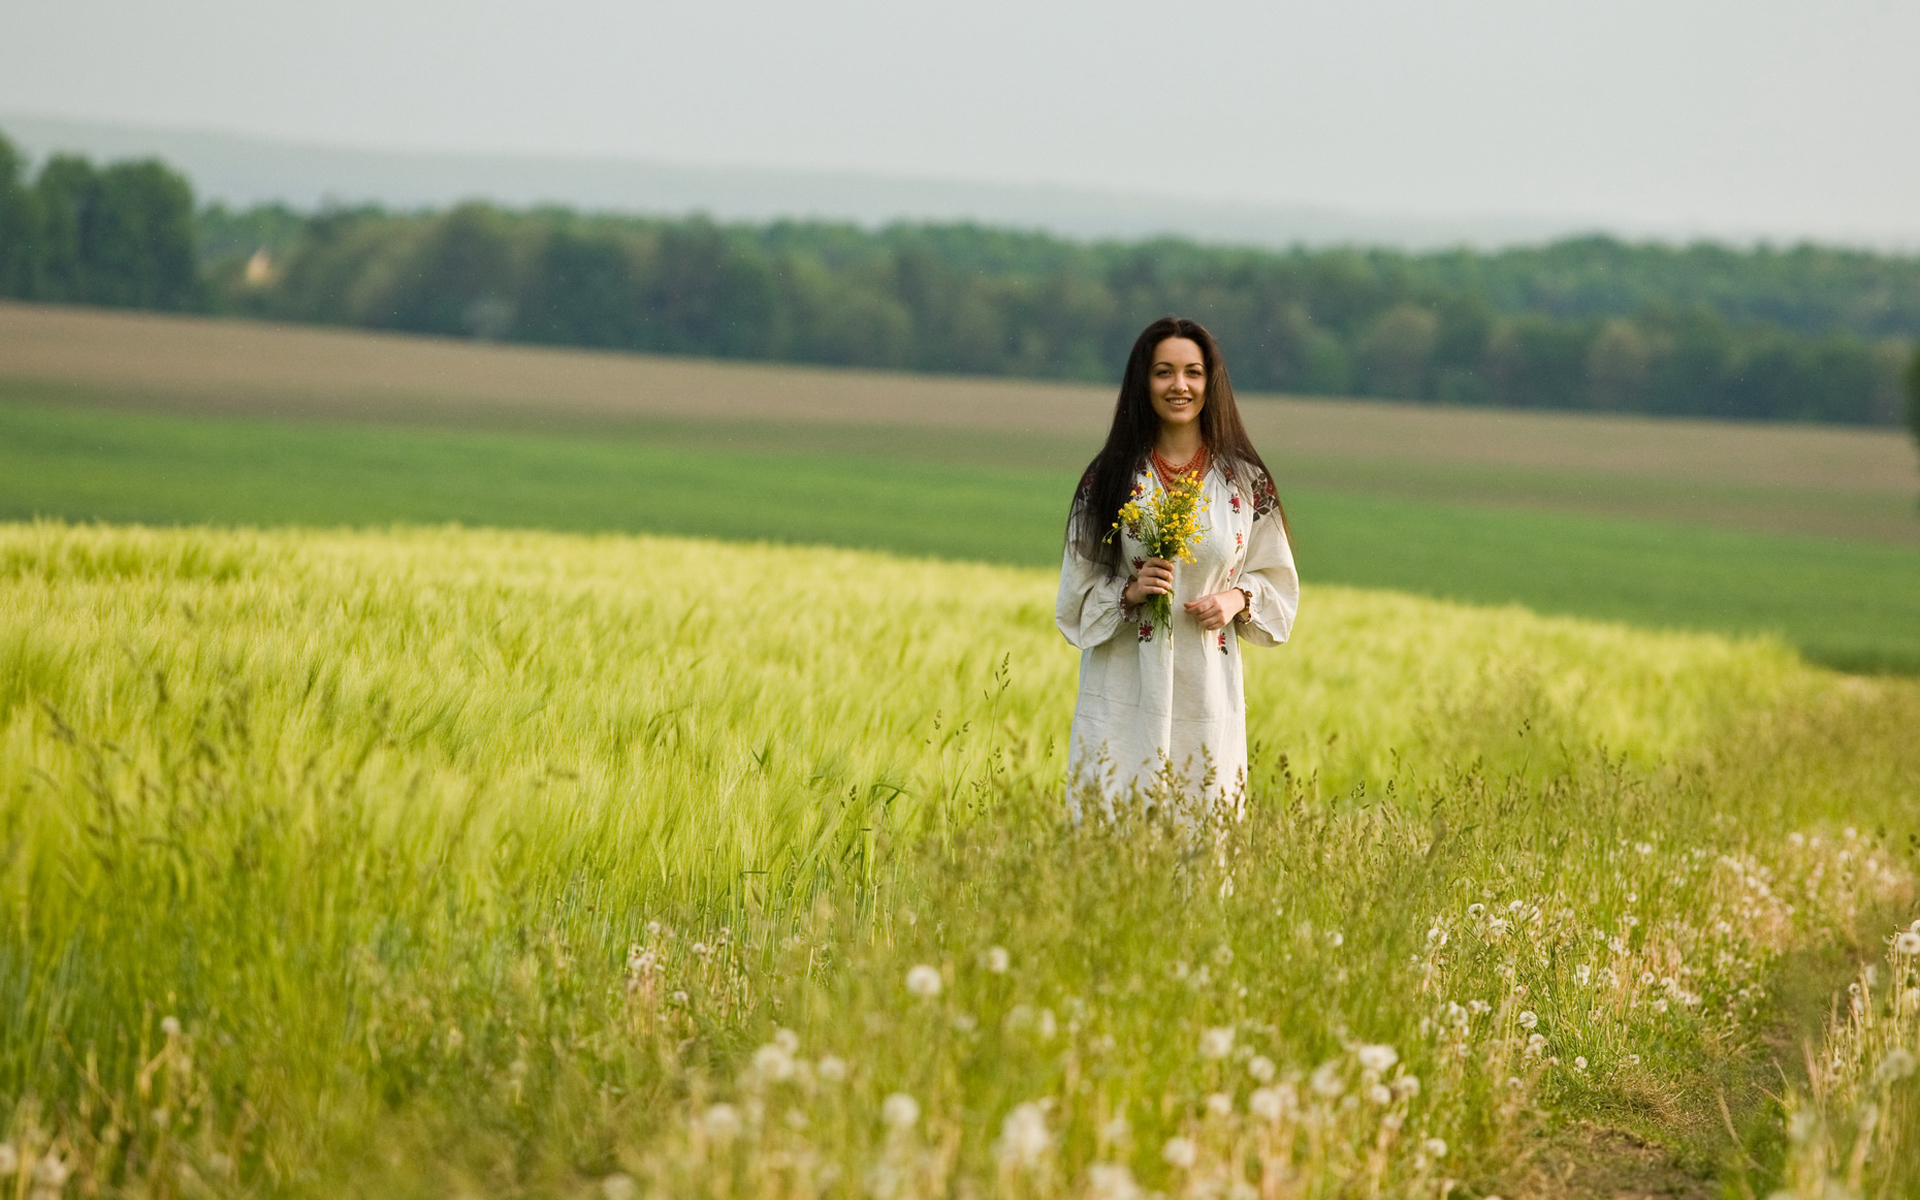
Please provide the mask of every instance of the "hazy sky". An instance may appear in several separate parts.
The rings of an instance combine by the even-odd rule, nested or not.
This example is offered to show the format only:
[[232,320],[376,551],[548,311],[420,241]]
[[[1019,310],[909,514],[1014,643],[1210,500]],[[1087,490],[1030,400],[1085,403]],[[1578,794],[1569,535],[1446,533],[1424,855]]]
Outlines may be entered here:
[[0,0],[0,109],[396,148],[535,151],[1084,186],[1250,202],[1301,202],[1412,214],[1521,214],[1584,217],[1634,230],[1917,239],[1920,222],[1920,1],[1906,0],[1323,0],[1317,3],[864,0],[684,0],[671,4],[609,0]]

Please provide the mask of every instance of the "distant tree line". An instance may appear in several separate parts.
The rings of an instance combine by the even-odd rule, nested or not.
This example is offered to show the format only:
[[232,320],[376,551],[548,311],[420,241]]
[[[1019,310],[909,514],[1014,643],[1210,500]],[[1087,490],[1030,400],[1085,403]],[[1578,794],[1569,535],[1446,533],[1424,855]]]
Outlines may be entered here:
[[187,181],[158,161],[123,162],[99,168],[76,156],[52,156],[30,180],[20,153],[0,137],[0,297],[169,310],[204,309],[212,296],[201,275],[193,195]]
[[156,162],[94,167],[78,159],[53,158],[28,182],[18,157],[0,140],[0,294],[50,300],[181,308],[443,335],[710,356],[1111,382],[1137,329],[1170,310],[1204,320],[1225,342],[1237,382],[1247,390],[1386,397],[1444,403],[1877,424],[1899,423],[1920,323],[1920,259],[1807,246],[1788,249],[1634,245],[1597,237],[1492,253],[1229,249],[1172,240],[1095,244],[970,225],[898,225],[878,230],[815,221],[726,226],[703,218],[659,219],[584,215],[554,208],[512,213],[473,203],[438,212],[208,208],[195,216],[186,183]]
[[[1732,320],[1701,297],[1682,303],[1646,286],[1616,289],[1638,307],[1607,315],[1594,297],[1586,314],[1504,308],[1452,277],[1470,275],[1466,253],[1429,256],[1343,250],[1282,252],[1212,248],[1176,241],[1094,244],[972,226],[899,225],[876,231],[817,222],[730,227],[699,219],[592,218],[554,209],[515,214],[470,204],[438,214],[331,211],[305,218],[268,275],[257,270],[250,285],[237,252],[212,273],[233,308],[265,316],[439,334],[727,357],[1099,381],[1111,380],[1136,330],[1162,312],[1183,312],[1207,323],[1226,344],[1236,380],[1244,389],[1524,407],[1895,424],[1903,414],[1902,380],[1920,318],[1916,303],[1912,328],[1790,328],[1776,321]],[[1581,290],[1549,281],[1600,275],[1567,262],[1648,256],[1639,248],[1590,239],[1529,253],[1542,266],[1537,290],[1565,297]],[[1481,256],[1500,263],[1480,275],[1509,280],[1522,258]],[[1905,263],[1915,297],[1920,297],[1920,265]],[[224,215],[273,227],[260,213]],[[1884,312],[1852,306],[1884,326]]]

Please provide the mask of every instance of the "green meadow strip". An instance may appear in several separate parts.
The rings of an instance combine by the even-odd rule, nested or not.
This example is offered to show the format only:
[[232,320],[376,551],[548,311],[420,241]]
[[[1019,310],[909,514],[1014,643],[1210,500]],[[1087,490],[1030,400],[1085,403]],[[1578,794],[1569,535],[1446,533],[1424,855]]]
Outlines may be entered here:
[[[1008,465],[1003,439],[956,432],[945,455],[928,452],[926,433],[890,445],[884,432],[856,429],[837,444],[823,431],[714,428],[704,438],[696,425],[564,435],[151,415],[0,405],[0,516],[170,524],[368,526],[437,523],[576,531],[648,532],[842,546],[950,559],[1042,566],[1057,561],[1065,504],[1076,478],[1072,468]],[[1920,672],[1920,550],[1899,546],[1358,494],[1323,481],[1287,494],[1306,578],[1664,627],[1781,635],[1817,661],[1851,670]]]

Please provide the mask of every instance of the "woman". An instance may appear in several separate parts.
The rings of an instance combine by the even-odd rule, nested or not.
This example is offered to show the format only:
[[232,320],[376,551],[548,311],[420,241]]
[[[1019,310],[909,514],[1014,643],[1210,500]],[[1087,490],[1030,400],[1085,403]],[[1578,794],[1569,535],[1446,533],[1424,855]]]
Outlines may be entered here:
[[[1079,692],[1068,755],[1068,809],[1077,821],[1087,799],[1110,817],[1119,801],[1162,805],[1187,828],[1211,810],[1238,814],[1244,794],[1247,758],[1240,644],[1274,646],[1287,639],[1297,610],[1298,583],[1284,516],[1270,476],[1247,437],[1217,343],[1204,326],[1167,316],[1142,331],[1129,356],[1108,438],[1082,479],[1069,520],[1055,623],[1082,653]],[[1139,490],[1143,500],[1187,474],[1200,475],[1207,509],[1190,563],[1149,557],[1131,530],[1114,528],[1122,506]],[[1172,595],[1172,616],[1162,629],[1146,617],[1146,602],[1156,594]]]

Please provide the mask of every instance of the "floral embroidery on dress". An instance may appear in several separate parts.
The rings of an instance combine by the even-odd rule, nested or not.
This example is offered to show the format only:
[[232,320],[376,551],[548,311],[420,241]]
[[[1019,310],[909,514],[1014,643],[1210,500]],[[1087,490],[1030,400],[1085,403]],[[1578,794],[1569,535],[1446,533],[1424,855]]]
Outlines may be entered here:
[[1244,535],[1240,532],[1236,530],[1235,536],[1236,549],[1244,549]]
[[1217,633],[1217,642],[1218,648],[1221,654],[1225,655],[1229,654],[1226,631],[1223,629]]
[[1230,496],[1229,503],[1233,512],[1237,513],[1241,511],[1241,499],[1237,491]]
[[[1145,567],[1145,559],[1141,557],[1136,557],[1131,560],[1131,564],[1136,573]],[[1132,579],[1128,581],[1131,583]]]
[[1263,471],[1255,471],[1252,483],[1252,489],[1254,496],[1254,515],[1257,517],[1269,515],[1280,507],[1276,489],[1271,476]]
[[1150,622],[1143,622],[1139,625],[1138,632],[1138,640],[1143,643],[1149,642],[1152,640],[1154,632],[1154,625]]

